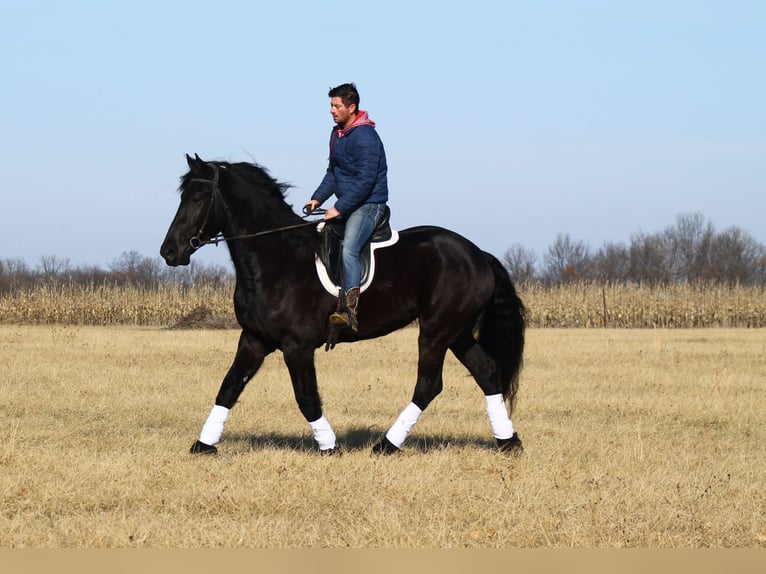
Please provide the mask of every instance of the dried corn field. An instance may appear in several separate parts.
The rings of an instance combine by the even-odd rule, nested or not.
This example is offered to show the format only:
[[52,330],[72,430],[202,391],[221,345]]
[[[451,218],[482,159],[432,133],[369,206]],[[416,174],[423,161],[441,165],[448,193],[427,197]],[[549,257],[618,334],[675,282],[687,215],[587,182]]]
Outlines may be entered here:
[[189,287],[177,284],[162,284],[149,288],[110,285],[84,286],[76,284],[57,284],[45,285],[0,296],[0,324],[44,324],[108,326],[112,325],[157,326],[172,325],[198,308],[204,307],[217,316],[233,318],[232,294],[234,286],[233,281],[230,285],[220,286],[209,284],[201,284]]
[[531,285],[520,291],[527,308],[530,326],[542,327],[682,328],[745,327],[754,328],[766,326],[766,288],[755,286],[726,286],[706,284],[674,284],[665,286],[617,285],[599,285],[591,282],[549,287]]
[[[766,288],[754,286],[729,286],[681,284],[655,287],[636,285],[599,285],[592,282],[548,287],[539,285],[522,286],[520,293],[528,310],[528,320],[531,327],[581,328],[598,327],[623,328],[689,328],[738,327],[758,328],[766,326]],[[198,308],[204,308],[217,317],[233,320],[232,297],[234,283],[224,285],[200,284],[189,287],[176,284],[162,284],[149,288],[103,285],[50,284],[0,295],[0,324],[115,325],[154,326],[172,326]]]

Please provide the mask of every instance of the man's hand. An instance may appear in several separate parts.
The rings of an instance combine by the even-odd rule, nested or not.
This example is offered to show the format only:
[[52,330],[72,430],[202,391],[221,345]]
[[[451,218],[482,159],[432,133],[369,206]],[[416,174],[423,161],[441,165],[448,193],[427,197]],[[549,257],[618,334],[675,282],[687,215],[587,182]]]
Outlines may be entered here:
[[309,215],[307,214],[311,214],[314,211],[319,207],[319,202],[316,200],[312,199],[304,205],[303,210],[304,214]]
[[341,216],[341,213],[334,207],[332,207],[328,209],[327,208],[324,219],[329,220]]

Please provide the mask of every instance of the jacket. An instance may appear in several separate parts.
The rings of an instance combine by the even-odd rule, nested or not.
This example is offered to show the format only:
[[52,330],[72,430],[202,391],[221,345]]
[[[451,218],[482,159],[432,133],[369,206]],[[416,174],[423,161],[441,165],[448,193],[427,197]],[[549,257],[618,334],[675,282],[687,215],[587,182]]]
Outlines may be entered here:
[[346,129],[342,129],[336,125],[333,129],[330,138],[330,153],[328,169],[322,181],[311,198],[321,204],[334,194],[338,198],[334,206],[344,218],[364,203],[384,203],[388,202],[387,165],[384,147],[375,129],[375,123],[370,120],[366,111],[360,110],[354,123]]

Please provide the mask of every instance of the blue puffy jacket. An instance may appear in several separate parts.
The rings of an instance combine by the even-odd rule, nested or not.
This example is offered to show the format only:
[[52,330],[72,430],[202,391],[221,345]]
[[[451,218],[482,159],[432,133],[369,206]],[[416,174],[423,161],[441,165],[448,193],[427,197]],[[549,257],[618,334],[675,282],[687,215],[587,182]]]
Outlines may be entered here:
[[387,174],[387,165],[384,147],[375,129],[375,123],[368,119],[367,112],[360,110],[354,123],[344,130],[335,125],[330,138],[330,155],[328,169],[321,183],[311,198],[321,204],[334,194],[338,198],[334,206],[340,213],[345,218],[364,203],[386,203],[388,199]]

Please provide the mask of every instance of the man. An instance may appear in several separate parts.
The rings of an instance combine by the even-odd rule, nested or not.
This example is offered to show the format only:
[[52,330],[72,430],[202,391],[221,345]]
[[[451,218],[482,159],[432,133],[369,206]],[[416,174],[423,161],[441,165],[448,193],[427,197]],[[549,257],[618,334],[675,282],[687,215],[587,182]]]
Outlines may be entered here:
[[355,333],[358,329],[357,308],[360,294],[361,268],[359,257],[361,250],[383,218],[388,199],[387,164],[383,145],[367,112],[359,109],[360,98],[355,84],[341,84],[329,91],[331,114],[336,124],[331,131],[329,164],[324,178],[306,206],[314,210],[334,194],[337,198],[335,204],[326,211],[325,220],[340,218],[345,220],[345,228],[342,253],[343,265],[343,289],[345,293],[345,307],[330,316],[330,323],[339,327],[350,327]]

